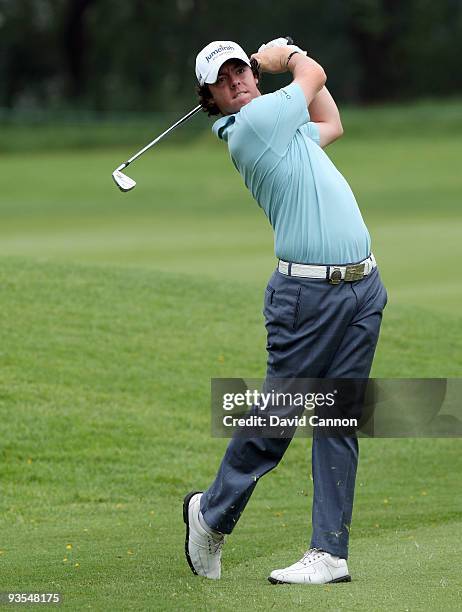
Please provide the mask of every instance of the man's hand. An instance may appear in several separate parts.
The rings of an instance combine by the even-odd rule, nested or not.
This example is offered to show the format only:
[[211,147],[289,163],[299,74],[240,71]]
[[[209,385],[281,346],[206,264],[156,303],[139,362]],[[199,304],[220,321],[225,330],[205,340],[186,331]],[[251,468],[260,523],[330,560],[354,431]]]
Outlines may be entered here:
[[297,52],[288,66],[289,57],[293,52],[290,44],[283,47],[273,47],[264,49],[263,51],[252,55],[251,59],[257,61],[262,72],[270,73],[274,74],[283,73],[290,69],[294,77],[294,82],[298,83],[302,89],[308,105],[322,88],[326,81],[326,76],[322,67],[313,59]]
[[252,54],[251,59],[255,59],[257,61],[262,72],[276,74],[285,72],[288,70],[287,65],[287,61],[289,56],[293,51],[289,45],[285,45],[284,47],[267,47],[261,52],[254,54]]

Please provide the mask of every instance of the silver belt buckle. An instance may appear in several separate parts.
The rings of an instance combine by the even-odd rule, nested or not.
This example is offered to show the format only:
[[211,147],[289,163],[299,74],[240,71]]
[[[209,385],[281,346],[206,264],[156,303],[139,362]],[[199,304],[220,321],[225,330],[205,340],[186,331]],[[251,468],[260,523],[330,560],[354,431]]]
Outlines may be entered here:
[[344,280],[348,282],[352,282],[360,280],[364,277],[365,267],[365,263],[359,263],[361,264],[347,265],[346,268]]

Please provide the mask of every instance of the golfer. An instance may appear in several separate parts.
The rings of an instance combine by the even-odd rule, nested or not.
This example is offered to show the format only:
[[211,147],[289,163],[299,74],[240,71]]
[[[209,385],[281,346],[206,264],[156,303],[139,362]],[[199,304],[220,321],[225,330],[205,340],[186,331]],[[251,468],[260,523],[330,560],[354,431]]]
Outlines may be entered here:
[[[201,104],[211,114],[222,115],[213,125],[214,134],[227,144],[232,161],[251,193],[268,218],[274,231],[275,253],[279,261],[265,292],[264,314],[268,340],[267,378],[314,378],[363,379],[369,376],[387,297],[371,249],[370,238],[351,188],[322,149],[342,135],[343,131],[337,106],[325,86],[326,76],[322,67],[299,48],[279,39],[265,45],[250,59],[239,45],[231,41],[214,41],[197,55],[196,68]],[[268,579],[273,583],[321,584],[351,581],[347,563],[349,538],[358,456],[358,441],[354,435],[327,437],[314,431],[312,449],[313,500],[311,544],[301,559],[288,567],[272,571]],[[214,481],[205,492],[191,492],[184,499],[184,518],[186,525],[186,556],[193,573],[212,579],[220,579],[222,545],[237,523],[260,477],[276,467],[290,443],[290,438],[236,437],[231,439]],[[269,73],[291,72],[293,78],[290,84],[270,94],[262,95],[258,88],[259,71]]]

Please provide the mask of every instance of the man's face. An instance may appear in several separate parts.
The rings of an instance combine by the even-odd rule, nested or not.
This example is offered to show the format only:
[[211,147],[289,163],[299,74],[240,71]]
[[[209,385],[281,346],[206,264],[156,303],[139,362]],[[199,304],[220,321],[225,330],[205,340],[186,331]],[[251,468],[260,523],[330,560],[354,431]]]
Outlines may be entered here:
[[217,81],[213,84],[209,84],[209,88],[215,103],[223,114],[228,115],[238,112],[242,107],[261,94],[257,87],[258,82],[255,78],[250,67],[240,60],[231,59],[224,63],[221,67],[218,74]]

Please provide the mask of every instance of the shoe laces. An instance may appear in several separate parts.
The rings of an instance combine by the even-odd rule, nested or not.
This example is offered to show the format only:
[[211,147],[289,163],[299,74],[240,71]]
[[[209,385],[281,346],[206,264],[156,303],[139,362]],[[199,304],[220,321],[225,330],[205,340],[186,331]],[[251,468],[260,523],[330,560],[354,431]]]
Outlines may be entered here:
[[220,535],[216,536],[212,535],[209,534],[207,538],[208,549],[209,553],[213,554],[217,554],[222,548],[224,543],[225,538],[224,535]]
[[323,557],[326,553],[322,550],[318,548],[311,548],[307,550],[307,551],[303,556],[301,560],[304,563],[311,563]]

